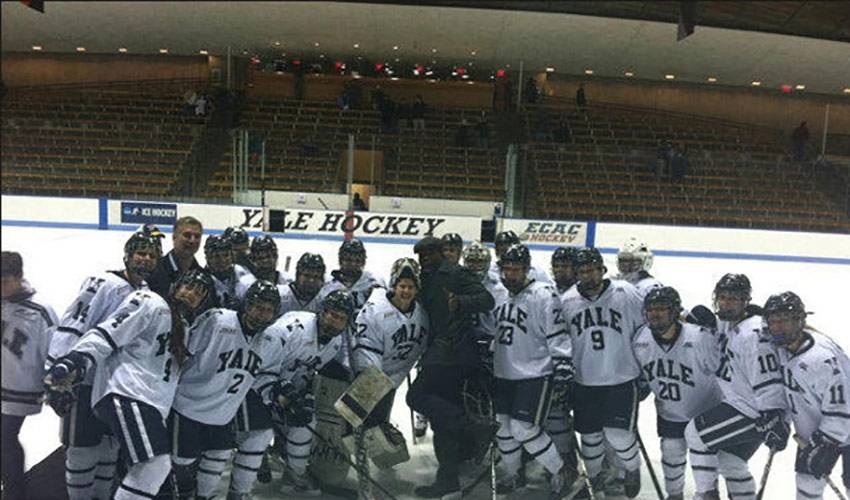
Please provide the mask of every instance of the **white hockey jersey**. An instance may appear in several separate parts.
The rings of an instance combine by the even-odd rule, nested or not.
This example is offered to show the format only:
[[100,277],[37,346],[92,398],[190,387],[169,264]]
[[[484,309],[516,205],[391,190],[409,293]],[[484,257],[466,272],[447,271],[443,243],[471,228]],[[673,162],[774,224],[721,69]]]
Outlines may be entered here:
[[762,317],[757,315],[748,318],[736,324],[728,321],[718,320],[718,330],[721,354],[721,361],[717,372],[718,382],[723,394],[723,401],[750,418],[756,419],[762,411],[785,408],[785,398],[782,383],[782,376],[777,350],[768,338],[762,334]]
[[238,310],[241,301],[237,296],[236,288],[240,280],[244,277],[252,274],[240,264],[235,264],[233,274],[229,279],[222,280],[217,277],[211,272],[209,272],[214,284],[218,306],[226,309]]
[[[495,315],[491,311],[484,313],[473,314],[472,325],[473,336],[477,338],[484,336],[495,337],[497,328]],[[493,296],[495,304],[499,304],[503,300],[507,299],[509,293],[499,279],[495,279],[487,273],[482,279],[482,283],[487,290]]]
[[180,378],[172,407],[179,413],[193,420],[207,424],[221,426],[232,420],[250,388],[256,386],[268,390],[278,377],[283,353],[283,336],[279,326],[273,325],[250,337],[244,334],[236,311],[218,308],[206,311],[196,319],[189,332],[188,343],[189,358],[181,369]]
[[312,383],[315,373],[336,357],[339,352],[345,350],[343,334],[338,335],[325,344],[320,344],[318,338],[318,317],[315,313],[307,312],[290,312],[280,318],[275,322],[274,326],[282,331],[284,342],[280,374],[280,378],[292,382],[300,391],[312,387]]
[[[244,299],[248,289],[257,280],[256,276],[249,272],[241,277],[235,285],[235,291],[237,299],[241,303]],[[277,279],[273,284],[278,285],[279,291],[282,285],[286,285],[294,280],[286,273],[282,271],[277,271]]]
[[650,274],[644,271],[622,274],[618,274],[614,279],[626,281],[633,285],[638,291],[642,299],[653,289],[663,287],[662,283]]
[[722,395],[715,376],[720,360],[720,352],[714,332],[692,324],[680,323],[681,330],[673,344],[660,344],[654,337],[648,326],[644,326],[640,329],[633,342],[635,356],[642,370],[641,378],[647,382],[654,393],[657,413],[663,419],[674,422],[686,422],[720,403]]
[[796,432],[808,441],[817,429],[840,444],[850,445],[850,364],[850,360],[845,352],[830,338],[816,331],[804,330],[807,337],[797,354],[793,354],[784,349],[779,349],[780,363],[783,368],[785,393]]
[[46,374],[45,367],[49,346],[58,322],[56,312],[31,289],[25,279],[22,283],[25,292],[10,299],[2,301],[2,392],[0,396],[2,403],[2,414],[21,416],[36,414],[41,411],[43,391],[43,378]]
[[316,293],[311,299],[304,301],[297,296],[293,282],[286,285],[278,285],[281,301],[279,315],[281,316],[289,312],[296,311],[305,311],[318,313],[320,309],[322,297],[321,291]]
[[563,315],[560,300],[552,285],[531,280],[529,285],[515,295],[509,294],[496,303],[493,313],[497,329],[494,347],[494,375],[499,378],[514,380],[534,378],[551,374],[557,361],[571,358],[571,347],[567,324]]
[[318,295],[323,298],[335,290],[345,290],[354,298],[355,310],[359,310],[364,305],[371,295],[374,288],[378,287],[386,289],[387,287],[385,281],[381,278],[377,277],[368,271],[364,270],[358,280],[349,287],[337,278],[338,270],[331,273],[333,277],[330,281],[325,284]]
[[627,282],[618,280],[605,280],[604,289],[600,295],[594,299],[587,298],[578,291],[578,287],[572,287],[564,296],[563,303],[564,315],[569,326],[575,370],[575,381],[583,385],[592,386],[618,385],[635,379],[640,375],[640,369],[632,348],[633,339],[644,322],[642,299],[635,288]]
[[[124,278],[122,271],[108,271],[85,279],[82,284],[78,296],[71,304],[60,319],[58,327],[51,343],[48,355],[48,366],[53,364],[58,358],[68,353],[86,332],[103,321],[115,311],[128,295],[136,289]],[[93,383],[94,373],[90,370],[82,383],[89,386]],[[147,284],[143,282],[139,289],[148,290]]]
[[172,328],[171,311],[166,301],[154,292],[138,290],[128,295],[111,316],[84,334],[72,350],[86,356],[94,365],[88,368],[96,372],[92,392],[92,407],[106,395],[115,394],[147,403],[157,409],[165,420],[172,405],[179,375],[176,363],[169,349]]
[[[541,283],[551,284],[553,281],[546,271],[531,265],[527,274],[528,278]],[[497,280],[501,282],[501,273],[496,260],[493,260],[488,271],[488,276],[492,279]]]
[[386,374],[393,382],[396,388],[400,386],[411,369],[421,356],[426,348],[429,325],[427,313],[421,304],[414,302],[412,310],[408,313],[401,312],[391,303],[385,289],[376,289],[361,310],[355,321],[356,336],[353,351],[353,365],[358,372],[369,366],[375,366]]

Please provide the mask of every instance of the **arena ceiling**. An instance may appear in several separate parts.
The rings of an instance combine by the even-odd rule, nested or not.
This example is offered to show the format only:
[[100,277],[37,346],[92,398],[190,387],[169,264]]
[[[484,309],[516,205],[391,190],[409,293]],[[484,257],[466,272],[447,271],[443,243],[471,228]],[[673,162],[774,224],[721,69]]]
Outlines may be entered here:
[[31,51],[37,45],[45,52],[75,52],[77,47],[85,47],[87,53],[115,53],[122,47],[132,54],[157,54],[164,48],[171,54],[225,53],[229,45],[238,53],[275,53],[349,60],[357,57],[406,64],[518,69],[521,60],[526,71],[542,71],[551,66],[558,74],[583,75],[590,69],[595,77],[624,78],[627,71],[635,78],[664,81],[667,75],[674,75],[672,82],[707,83],[709,78],[717,79],[713,84],[753,87],[752,82],[760,82],[760,91],[778,90],[781,85],[805,86],[805,92],[850,95],[849,2],[698,2],[696,33],[677,43],[678,2],[438,2],[55,2],[47,1],[44,15],[18,2],[2,2],[2,51]]

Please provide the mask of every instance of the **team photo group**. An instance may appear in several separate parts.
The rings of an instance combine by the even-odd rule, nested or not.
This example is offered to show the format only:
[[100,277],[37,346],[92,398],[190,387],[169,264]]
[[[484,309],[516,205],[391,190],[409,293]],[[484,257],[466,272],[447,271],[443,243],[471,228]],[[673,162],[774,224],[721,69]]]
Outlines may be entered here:
[[[123,269],[93,269],[59,315],[26,278],[27,255],[2,251],[2,499],[28,499],[20,432],[25,419],[48,405],[60,418],[67,494],[70,500],[251,498],[260,484],[271,484],[280,497],[394,498],[372,471],[390,469],[410,459],[407,439],[431,440],[437,473],[411,491],[418,498],[460,498],[475,489],[503,499],[542,482],[550,499],[635,498],[641,493],[642,465],[654,483],[643,488],[662,500],[683,500],[686,476],[691,475],[695,499],[761,500],[774,453],[795,448],[796,498],[850,497],[850,358],[828,335],[808,325],[804,296],[776,289],[764,304],[752,303],[752,285],[746,274],[724,274],[710,291],[712,304],[684,304],[677,290],[652,277],[653,251],[636,237],[625,242],[616,255],[616,272],[609,272],[597,248],[559,247],[551,253],[549,270],[533,266],[530,250],[512,230],[496,234],[494,249],[452,233],[420,239],[405,257],[386,263],[386,279],[365,269],[368,251],[355,237],[341,242],[336,264],[312,252],[297,256],[293,277],[281,260],[275,239],[233,227],[220,234],[205,235],[202,221],[186,216],[173,223],[170,252],[162,251],[166,235],[153,225],[142,225],[123,245]],[[638,434],[639,404],[653,395],[657,433]],[[408,406],[413,434],[406,437],[391,421],[392,409]],[[769,449],[765,470],[751,470],[748,461],[762,445]],[[649,460],[644,442],[661,443],[660,467]],[[357,489],[346,484],[350,471],[357,477]],[[204,267],[194,256],[203,250]]]

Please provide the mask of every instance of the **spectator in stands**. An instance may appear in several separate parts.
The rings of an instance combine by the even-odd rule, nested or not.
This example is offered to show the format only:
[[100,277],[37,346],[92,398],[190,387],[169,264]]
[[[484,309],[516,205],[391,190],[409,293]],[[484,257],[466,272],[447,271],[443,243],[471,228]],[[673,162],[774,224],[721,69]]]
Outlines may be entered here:
[[205,116],[207,112],[207,98],[206,94],[202,94],[195,100],[195,116]]
[[482,111],[480,114],[479,119],[475,127],[477,135],[477,147],[486,149],[490,147],[489,142],[489,127],[488,118],[486,112]]
[[411,115],[413,122],[413,127],[415,132],[421,131],[424,132],[425,128],[425,118],[426,106],[422,97],[422,95],[417,95],[413,105]]
[[345,88],[337,98],[337,105],[341,111],[346,111],[349,109],[350,104],[350,100],[348,90]]
[[294,95],[295,99],[299,100],[303,100],[304,96],[304,89],[305,85],[304,78],[304,70],[301,64],[296,64],[294,70],[294,74],[293,85]]
[[576,104],[578,108],[582,113],[586,112],[587,104],[587,99],[586,97],[584,84],[582,81],[579,86],[576,92]]
[[184,114],[190,115],[195,112],[196,102],[198,98],[196,92],[191,90],[188,90],[184,93],[183,98],[184,105],[183,110]]
[[794,150],[794,161],[803,161],[805,158],[805,149],[810,137],[810,133],[807,126],[807,122],[803,121],[792,133],[792,139]]
[[672,149],[671,162],[671,180],[674,182],[681,182],[684,178],[687,172],[688,166],[688,162],[686,154],[686,149],[684,143],[678,147]]
[[526,81],[524,90],[523,91],[525,95],[525,101],[530,104],[536,103],[538,99],[539,91],[535,81],[533,77],[529,77]]
[[386,99],[386,95],[379,84],[372,91],[370,96],[372,105],[372,109],[379,111],[382,107],[385,99]]
[[571,132],[565,120],[563,118],[559,120],[557,128],[555,129],[554,140],[559,143],[564,144],[569,144],[571,141]]
[[191,216],[180,217],[174,224],[172,238],[174,248],[159,260],[153,272],[147,281],[150,289],[163,297],[167,297],[171,286],[183,273],[193,269],[203,270],[194,256],[200,247],[203,231],[202,222]]
[[656,156],[656,178],[661,179],[669,169],[669,165],[671,152],[671,147],[668,141],[661,141],[658,146]]
[[354,211],[367,211],[368,209],[363,199],[361,198],[359,193],[355,192],[353,198],[352,202],[352,206]]
[[468,122],[465,117],[462,121],[455,134],[455,147],[465,148],[469,147],[470,128]]
[[552,135],[553,129],[550,114],[543,112],[540,117],[534,132],[534,140],[542,142],[547,142],[552,140]]
[[397,105],[397,112],[398,130],[402,131],[408,128],[408,122],[411,118],[412,110],[412,105],[408,104],[406,98],[402,97]]

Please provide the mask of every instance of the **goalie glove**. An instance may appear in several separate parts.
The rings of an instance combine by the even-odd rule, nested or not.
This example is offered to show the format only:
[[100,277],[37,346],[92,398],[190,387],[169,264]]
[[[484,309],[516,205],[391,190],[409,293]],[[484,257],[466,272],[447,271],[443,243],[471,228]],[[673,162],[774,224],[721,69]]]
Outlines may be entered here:
[[715,314],[706,307],[702,305],[697,305],[690,310],[684,320],[689,323],[712,329],[716,329],[717,321]]
[[808,445],[801,447],[798,451],[798,460],[804,463],[809,472],[814,476],[819,479],[824,476],[828,476],[837,462],[841,452],[838,443],[828,436],[818,430],[813,433],[811,437],[811,441]]
[[761,433],[766,446],[772,450],[777,451],[781,451],[785,449],[790,435],[790,427],[784,416],[784,411],[776,409],[762,412],[760,416],[755,422],[756,430]]
[[273,387],[271,393],[272,407],[278,417],[288,425],[299,426],[305,426],[309,424],[315,411],[315,399],[312,393],[305,390],[300,392],[290,381],[284,381]]

